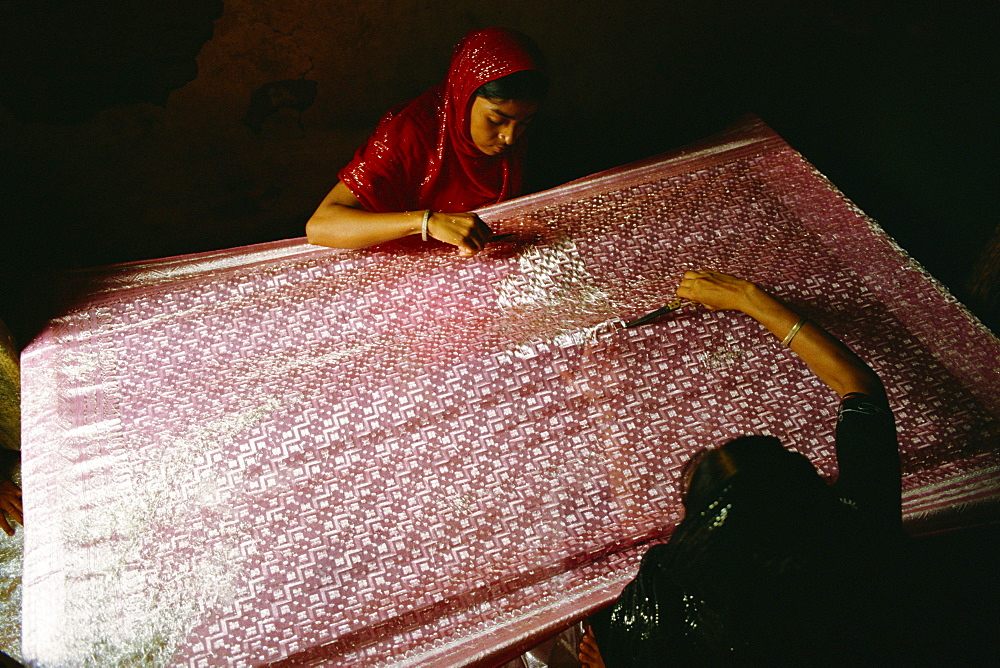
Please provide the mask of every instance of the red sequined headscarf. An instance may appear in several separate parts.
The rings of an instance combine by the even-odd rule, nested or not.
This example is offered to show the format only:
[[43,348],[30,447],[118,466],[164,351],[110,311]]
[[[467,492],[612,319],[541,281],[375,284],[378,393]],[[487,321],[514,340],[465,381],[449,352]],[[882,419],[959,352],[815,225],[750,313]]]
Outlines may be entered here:
[[385,115],[370,138],[359,148],[351,162],[337,175],[368,211],[387,212],[426,209],[449,212],[461,212],[508,199],[518,194],[521,184],[524,151],[523,140],[498,156],[487,156],[476,147],[470,136],[469,119],[475,91],[484,84],[519,71],[542,69],[541,57],[534,43],[522,34],[502,28],[489,28],[468,33],[455,47],[446,79],[408,104],[392,109]]

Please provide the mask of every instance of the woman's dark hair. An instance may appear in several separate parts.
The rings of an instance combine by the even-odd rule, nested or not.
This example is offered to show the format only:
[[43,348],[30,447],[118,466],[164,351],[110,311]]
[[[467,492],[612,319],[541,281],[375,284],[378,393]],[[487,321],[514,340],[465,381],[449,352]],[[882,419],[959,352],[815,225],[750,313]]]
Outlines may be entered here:
[[739,472],[751,470],[778,473],[791,470],[807,473],[812,477],[816,475],[811,463],[803,456],[786,450],[777,438],[769,436],[751,435],[736,438],[717,448],[705,449],[694,454],[682,470],[682,482],[683,504],[687,513],[699,510],[714,499],[725,482]]
[[479,87],[474,95],[492,100],[500,100],[525,99],[540,102],[545,98],[548,88],[548,77],[542,70],[522,70],[500,78],[490,81]]

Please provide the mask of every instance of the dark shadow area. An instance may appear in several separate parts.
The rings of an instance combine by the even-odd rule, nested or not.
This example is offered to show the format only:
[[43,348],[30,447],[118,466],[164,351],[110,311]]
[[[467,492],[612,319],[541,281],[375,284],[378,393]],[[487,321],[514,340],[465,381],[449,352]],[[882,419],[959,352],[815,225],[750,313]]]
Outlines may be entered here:
[[311,106],[316,98],[317,88],[317,82],[303,79],[297,80],[287,80],[271,82],[260,87],[251,96],[250,105],[243,119],[243,123],[256,134],[261,134],[265,122],[283,109],[292,109],[300,114]]
[[[56,0],[42,3],[0,1],[0,106],[20,121],[57,127],[79,124],[116,105],[149,103],[165,107],[170,93],[198,77],[197,55],[213,34],[214,21],[222,14],[222,0]],[[4,241],[0,247],[0,314],[23,347],[51,313],[51,284],[60,269],[136,259],[121,243],[114,222],[88,212],[88,202],[67,198],[59,176],[68,166],[54,166],[29,154],[5,152],[0,185]],[[68,169],[93,170],[97,165],[82,164]],[[177,253],[188,249],[174,246]]]
[[222,0],[55,0],[44,2],[3,2],[0,6],[0,59],[5,63],[0,76],[0,104],[22,121],[56,124],[80,123],[112,105],[145,102],[164,106],[170,93],[198,77],[197,54],[213,34],[213,22],[222,14]]
[[1000,542],[1000,524],[996,523],[917,537],[912,541],[917,560],[917,574],[911,596],[921,617],[917,626],[923,637],[918,640],[925,653],[919,657],[918,665],[935,666],[955,665],[978,666],[992,665],[1000,652],[1000,558],[996,549]]

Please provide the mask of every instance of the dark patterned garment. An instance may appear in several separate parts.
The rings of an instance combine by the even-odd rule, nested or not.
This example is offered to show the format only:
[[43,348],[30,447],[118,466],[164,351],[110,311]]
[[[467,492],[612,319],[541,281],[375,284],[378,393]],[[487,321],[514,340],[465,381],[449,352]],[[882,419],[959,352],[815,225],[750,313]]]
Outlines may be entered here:
[[637,577],[626,587],[615,604],[594,616],[590,622],[607,666],[732,665],[847,665],[872,659],[892,647],[894,564],[901,537],[900,506],[900,472],[894,421],[888,406],[862,394],[846,396],[839,408],[836,437],[839,479],[829,486],[803,456],[791,453],[778,464],[734,474],[701,510],[691,510],[667,544],[652,547],[644,557]]

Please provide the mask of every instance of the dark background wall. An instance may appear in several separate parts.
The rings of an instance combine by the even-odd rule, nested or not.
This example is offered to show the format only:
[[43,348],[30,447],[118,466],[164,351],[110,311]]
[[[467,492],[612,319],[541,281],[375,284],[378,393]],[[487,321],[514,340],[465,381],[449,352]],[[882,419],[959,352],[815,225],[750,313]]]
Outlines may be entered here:
[[518,28],[535,37],[549,56],[554,83],[550,99],[533,130],[531,185],[541,188],[664,151],[715,132],[749,111],[762,117],[996,329],[990,303],[966,291],[975,261],[996,230],[997,95],[988,85],[998,68],[995,2],[828,0],[695,1],[473,0],[459,3],[424,0],[51,0],[42,4],[2,0],[0,4],[0,101],[2,260],[0,314],[25,344],[40,316],[45,280],[52,270],[206,250],[303,235],[303,223],[335,180],[335,174],[388,106],[416,95],[443,76],[453,43],[469,29],[497,24]]

